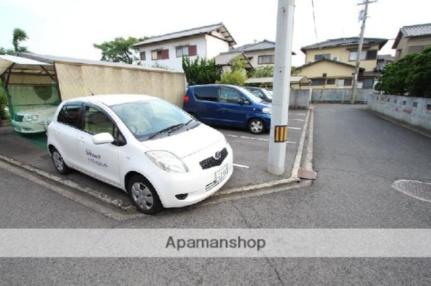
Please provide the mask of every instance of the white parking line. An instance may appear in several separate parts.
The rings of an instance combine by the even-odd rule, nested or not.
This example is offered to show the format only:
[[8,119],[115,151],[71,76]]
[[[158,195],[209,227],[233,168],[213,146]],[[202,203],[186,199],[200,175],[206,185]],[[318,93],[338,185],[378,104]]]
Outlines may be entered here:
[[[240,136],[232,134],[225,134],[225,136],[233,138],[237,138],[242,139],[256,141],[268,142],[269,141],[268,137],[264,138],[251,137],[247,136]],[[292,141],[288,141],[285,143],[290,144],[296,144],[296,142]]]
[[306,121],[303,119],[292,119],[298,121],[302,122]]
[[288,129],[293,130],[302,130],[302,128],[298,127],[289,127],[288,125]]
[[296,114],[293,115],[306,116],[306,113],[298,113]]
[[244,165],[234,163],[233,166],[240,168],[250,169],[249,168],[251,167]]

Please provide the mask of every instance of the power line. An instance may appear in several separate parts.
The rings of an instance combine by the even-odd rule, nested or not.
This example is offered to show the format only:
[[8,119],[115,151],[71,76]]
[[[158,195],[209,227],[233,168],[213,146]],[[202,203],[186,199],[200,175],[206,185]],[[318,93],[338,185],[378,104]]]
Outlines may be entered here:
[[318,39],[318,35],[317,30],[316,20],[315,9],[314,0],[311,0],[312,6],[312,13],[314,25],[314,32],[316,40]]

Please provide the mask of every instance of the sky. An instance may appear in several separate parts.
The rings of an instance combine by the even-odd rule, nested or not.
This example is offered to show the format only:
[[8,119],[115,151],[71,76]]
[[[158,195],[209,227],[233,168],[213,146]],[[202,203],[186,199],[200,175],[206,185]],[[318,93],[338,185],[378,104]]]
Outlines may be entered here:
[[[23,44],[31,51],[36,53],[81,58],[100,59],[100,52],[92,45],[118,37],[139,37],[157,35],[200,26],[223,22],[240,45],[265,39],[275,40],[277,0],[159,0],[155,1],[135,0],[108,1],[94,0],[0,0],[0,47],[11,48],[11,35],[14,28],[19,27],[27,32],[29,39]],[[314,31],[312,0],[296,0],[293,49],[297,54],[293,59],[293,65],[298,66],[304,64],[304,56],[300,50],[302,46],[332,38],[358,36],[360,28],[358,14],[361,7],[357,5],[360,0],[314,0],[315,8],[317,36]],[[381,52],[382,54],[395,52],[391,49],[392,42],[401,26],[431,22],[431,1],[423,0],[380,0],[370,5],[365,37],[378,37],[391,39]]]

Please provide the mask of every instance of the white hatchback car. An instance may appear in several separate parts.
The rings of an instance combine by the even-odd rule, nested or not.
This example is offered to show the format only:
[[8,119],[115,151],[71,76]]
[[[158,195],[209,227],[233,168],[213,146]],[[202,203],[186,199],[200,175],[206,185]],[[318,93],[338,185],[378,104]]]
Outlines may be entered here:
[[233,170],[233,152],[222,133],[199,122],[177,107],[163,100],[149,96],[135,95],[101,95],[65,101],[61,104],[48,128],[48,148],[55,167],[59,173],[65,174],[75,169],[107,183],[127,191],[133,201],[139,210],[148,214],[156,213],[163,208],[181,207],[193,204],[205,199],[222,187],[231,177]]

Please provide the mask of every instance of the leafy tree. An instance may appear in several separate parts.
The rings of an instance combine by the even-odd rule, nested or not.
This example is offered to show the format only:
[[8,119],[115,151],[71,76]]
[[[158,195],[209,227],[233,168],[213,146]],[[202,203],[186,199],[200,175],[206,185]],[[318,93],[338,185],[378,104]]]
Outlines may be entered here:
[[20,52],[24,52],[28,51],[26,47],[21,46],[21,42],[22,42],[28,39],[28,37],[25,31],[19,28],[17,28],[13,30],[12,41],[13,49],[8,49],[1,47],[0,48],[0,54],[2,54],[15,55]]
[[22,42],[28,39],[28,37],[25,31],[19,28],[15,28],[13,31],[13,37],[12,42],[14,50],[15,53],[24,52],[28,51],[27,50],[27,48],[25,47],[20,46],[21,42]]
[[265,67],[260,67],[256,68],[252,74],[252,77],[255,78],[273,77],[273,73],[274,69],[273,66],[263,66]]
[[247,79],[247,73],[245,69],[245,66],[244,61],[241,57],[237,57],[232,61],[231,66],[231,71],[229,72],[225,72],[223,73],[219,82],[220,83],[224,84],[243,85]]
[[396,62],[386,66],[382,76],[379,81],[378,88],[388,94],[403,95],[407,94],[411,96],[422,97],[431,97],[431,48],[428,48],[421,53],[408,55]]
[[187,81],[189,85],[206,84],[211,84],[215,82],[220,79],[220,72],[219,68],[215,65],[215,60],[209,60],[202,58],[197,57],[195,60],[192,60],[188,57],[183,57],[182,61],[182,65]]
[[104,61],[117,62],[121,62],[131,64],[135,59],[131,50],[132,46],[137,43],[144,39],[133,38],[135,37],[129,37],[126,39],[122,37],[118,37],[111,41],[106,41],[100,44],[94,44],[94,47],[101,50],[102,54],[101,60]]

